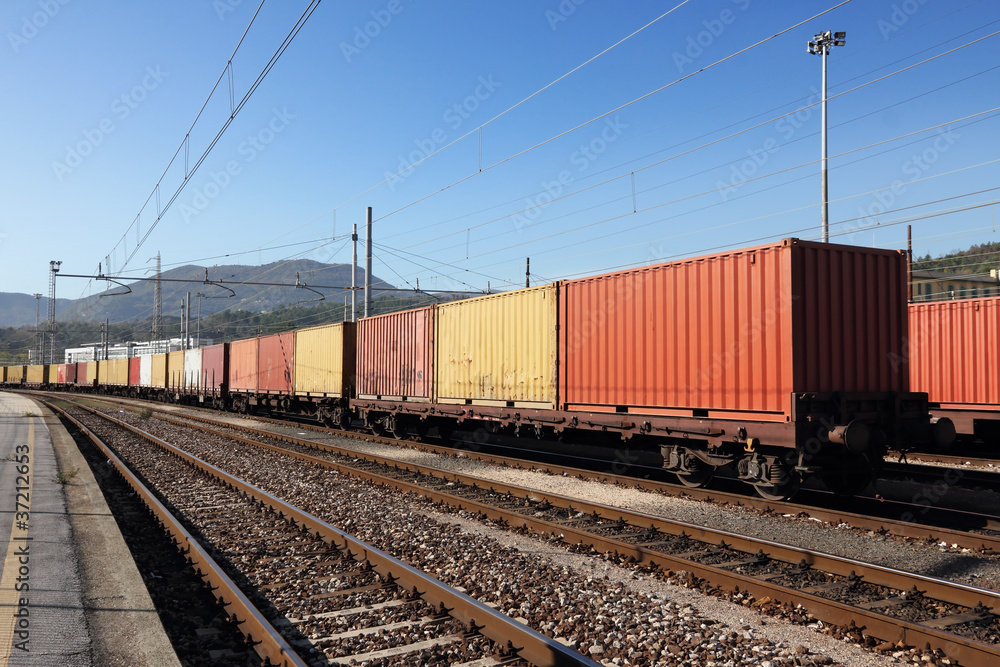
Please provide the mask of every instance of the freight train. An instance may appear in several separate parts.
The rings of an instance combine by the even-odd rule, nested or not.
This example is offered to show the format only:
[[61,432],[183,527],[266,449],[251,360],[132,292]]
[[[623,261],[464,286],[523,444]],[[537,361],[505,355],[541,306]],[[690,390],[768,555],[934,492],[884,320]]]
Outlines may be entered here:
[[907,345],[906,256],[899,252],[788,239],[772,244],[440,304],[422,308],[166,354],[114,360],[4,369],[5,386],[57,387],[201,404],[243,413],[278,412],[305,415],[339,428],[361,427],[401,437],[432,432],[447,440],[457,428],[572,441],[595,437],[633,447],[660,448],[664,467],[689,486],[707,485],[717,468],[729,466],[764,498],[785,498],[794,493],[802,479],[817,475],[833,489],[847,491],[865,486],[888,448],[911,448],[949,440],[948,419],[932,420],[926,393],[910,391]]

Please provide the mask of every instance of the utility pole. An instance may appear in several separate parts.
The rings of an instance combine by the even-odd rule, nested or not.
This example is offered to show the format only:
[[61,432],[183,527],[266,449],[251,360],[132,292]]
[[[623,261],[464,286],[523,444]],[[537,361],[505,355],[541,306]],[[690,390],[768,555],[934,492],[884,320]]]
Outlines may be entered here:
[[184,348],[185,350],[190,349],[190,305],[191,293],[187,291],[186,296],[185,323],[185,331]]
[[202,317],[201,308],[203,299],[207,296],[203,293],[199,292],[195,294],[195,297],[199,299],[198,304],[197,332],[196,341],[196,348],[200,348],[200,322]]
[[36,324],[35,328],[36,338],[35,344],[36,352],[36,361],[40,362],[43,361],[43,339],[42,334],[39,328],[40,312],[40,298],[43,296],[39,293],[32,294],[36,300]]
[[109,357],[109,344],[110,336],[109,319],[106,320],[104,327],[104,337],[103,354],[103,358],[106,362]]
[[370,316],[371,300],[372,252],[372,207],[367,207],[366,216],[366,256],[365,279],[364,316],[366,317]]
[[356,284],[357,270],[357,244],[358,240],[357,225],[354,223],[352,236],[353,248],[352,268],[351,299],[351,321],[355,322],[357,318],[357,307],[356,298],[357,288]]
[[184,344],[185,339],[186,341],[185,326],[185,300],[181,299],[180,337],[182,349],[185,349]]
[[814,35],[814,40],[808,43],[808,53],[822,56],[822,72],[821,133],[821,238],[822,242],[829,242],[828,195],[827,162],[827,56],[830,49],[834,46],[844,46],[846,42],[846,32],[825,32]]
[[48,327],[50,348],[49,353],[49,363],[54,364],[55,311],[56,297],[56,280],[62,261],[50,261],[49,307]]
[[530,287],[530,256],[526,260],[526,277],[525,286],[526,288]]

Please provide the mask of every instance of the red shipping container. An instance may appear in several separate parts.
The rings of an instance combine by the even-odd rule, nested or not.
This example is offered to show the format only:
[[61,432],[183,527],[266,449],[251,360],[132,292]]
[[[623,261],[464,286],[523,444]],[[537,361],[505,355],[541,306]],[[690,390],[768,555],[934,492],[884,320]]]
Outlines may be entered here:
[[907,392],[910,381],[904,352],[907,331],[905,254],[900,252],[785,239],[780,244],[756,247],[561,283],[560,398],[563,408],[722,418],[749,414],[758,419],[784,422],[792,419],[792,392]]
[[293,366],[294,332],[276,334],[259,338],[258,357],[258,393],[272,393],[291,394],[293,390]]
[[227,382],[228,375],[227,360],[227,350],[228,344],[218,344],[202,348],[202,365],[200,386],[210,393],[220,390]]
[[76,384],[77,364],[73,363],[69,363],[67,364],[59,364],[57,367],[57,383],[62,384]]
[[975,406],[990,409],[1000,409],[1000,297],[909,304],[910,347],[909,351],[911,391],[927,392],[930,402],[942,404]]
[[140,377],[141,357],[133,357],[129,359],[128,384],[130,386],[139,386],[140,382]]
[[430,400],[433,395],[434,373],[433,369],[434,351],[433,344],[435,306],[376,316],[358,321],[356,368],[358,379],[358,395],[362,398],[388,399],[404,397],[408,400]]
[[86,385],[92,383],[93,378],[88,378],[87,369],[88,362],[77,362],[76,365],[77,369],[76,374],[76,384],[81,385]]
[[228,371],[229,385],[229,390],[233,392],[256,392],[258,387],[258,338],[236,341],[229,344],[229,367]]

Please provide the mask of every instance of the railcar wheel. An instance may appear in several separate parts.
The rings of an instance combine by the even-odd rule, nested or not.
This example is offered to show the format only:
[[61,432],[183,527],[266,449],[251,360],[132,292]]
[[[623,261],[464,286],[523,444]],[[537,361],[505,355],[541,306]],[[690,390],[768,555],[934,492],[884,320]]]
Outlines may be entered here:
[[854,455],[847,458],[843,465],[835,467],[825,467],[820,476],[824,484],[834,493],[853,495],[861,492],[869,485],[873,478],[872,466],[868,458],[863,455]]
[[700,464],[695,471],[675,472],[676,478],[685,486],[692,488],[702,488],[708,485],[714,477],[715,468],[704,464]]
[[773,486],[760,484],[755,484],[754,487],[757,494],[764,499],[774,501],[784,501],[790,499],[798,491],[799,485],[798,480],[791,480],[782,484]]

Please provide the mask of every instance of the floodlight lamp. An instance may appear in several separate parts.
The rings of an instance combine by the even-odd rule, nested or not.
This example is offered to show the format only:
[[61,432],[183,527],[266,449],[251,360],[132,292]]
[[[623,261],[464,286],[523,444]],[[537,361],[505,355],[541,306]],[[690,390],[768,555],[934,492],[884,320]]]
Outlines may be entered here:
[[834,39],[839,40],[844,40],[846,37],[846,32],[837,32],[835,33],[834,34]]

